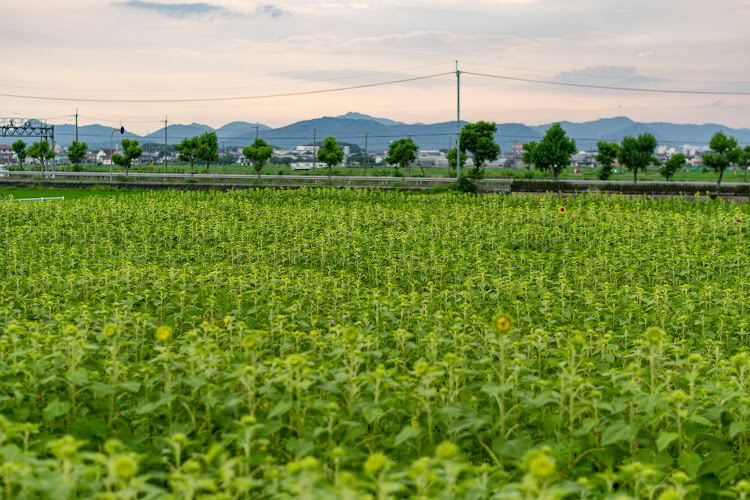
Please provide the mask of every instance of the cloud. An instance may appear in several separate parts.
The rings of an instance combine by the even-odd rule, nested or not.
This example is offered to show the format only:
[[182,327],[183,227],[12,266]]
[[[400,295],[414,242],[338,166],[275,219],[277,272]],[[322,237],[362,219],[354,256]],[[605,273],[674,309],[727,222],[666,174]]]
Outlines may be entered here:
[[271,4],[265,4],[261,5],[258,5],[255,10],[255,15],[266,15],[272,18],[278,18],[286,15],[290,15],[291,12],[275,5]]
[[205,3],[181,3],[173,4],[136,0],[128,0],[124,2],[115,2],[112,4],[141,10],[155,12],[170,17],[182,19],[190,17],[197,17],[214,14],[228,14],[230,11],[222,7]]
[[554,78],[557,81],[568,83],[598,84],[602,85],[609,84],[632,84],[657,83],[661,79],[640,75],[635,66],[623,66],[605,65],[603,66],[592,66],[558,73]]

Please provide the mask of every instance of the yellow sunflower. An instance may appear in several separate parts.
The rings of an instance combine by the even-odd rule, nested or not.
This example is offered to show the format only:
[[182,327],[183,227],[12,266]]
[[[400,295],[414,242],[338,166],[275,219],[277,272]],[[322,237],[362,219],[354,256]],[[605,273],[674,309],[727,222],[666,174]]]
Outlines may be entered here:
[[510,319],[506,315],[502,314],[496,317],[494,324],[495,328],[499,331],[503,332],[507,332],[511,328],[512,324]]

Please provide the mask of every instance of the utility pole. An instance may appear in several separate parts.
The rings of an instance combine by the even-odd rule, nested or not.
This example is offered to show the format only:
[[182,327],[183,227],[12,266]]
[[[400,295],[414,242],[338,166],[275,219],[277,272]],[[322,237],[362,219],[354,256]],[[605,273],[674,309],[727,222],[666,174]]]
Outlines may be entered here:
[[314,127],[314,133],[313,154],[313,174],[317,173],[316,172],[317,155],[316,148],[316,130]]
[[[409,171],[409,175],[411,178],[411,161],[408,166]],[[411,140],[411,134],[412,133],[408,132],[408,139]],[[405,175],[405,172],[404,173]]]
[[110,157],[109,161],[110,173],[110,177],[109,181],[111,185],[112,182],[113,169],[112,167],[113,161],[112,163],[113,147],[113,134],[114,134],[116,130],[114,128],[111,132],[110,151],[109,155]]
[[168,158],[168,146],[167,127],[168,123],[167,121],[167,117],[165,114],[165,124],[164,128],[165,132],[165,163],[164,170],[165,174],[167,172]]
[[367,175],[366,170],[368,157],[367,159],[368,139],[368,131],[366,131],[365,140],[365,146],[364,165],[364,173],[365,177]]
[[78,142],[78,110],[76,107],[75,122],[76,138],[76,142]]
[[457,94],[457,142],[456,140],[457,148],[457,153],[456,157],[457,167],[457,182],[460,178],[460,169],[461,167],[460,162],[461,156],[460,145],[460,136],[461,132],[460,119],[460,72],[458,69],[458,63],[456,59]]
[[256,125],[256,135],[255,137],[256,141],[258,140],[259,130],[259,128],[257,124]]

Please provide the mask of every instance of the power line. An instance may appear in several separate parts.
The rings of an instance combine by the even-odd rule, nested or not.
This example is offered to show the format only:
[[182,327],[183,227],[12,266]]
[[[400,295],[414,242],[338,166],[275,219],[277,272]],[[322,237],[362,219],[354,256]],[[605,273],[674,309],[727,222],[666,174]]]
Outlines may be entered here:
[[163,123],[163,120],[136,121],[130,120],[131,119],[111,120],[105,119],[87,116],[79,115],[79,118],[90,120],[94,120],[98,122],[114,123],[133,124],[146,124],[159,123]]
[[711,91],[684,90],[668,89],[653,89],[626,87],[610,86],[559,82],[495,75],[465,71],[461,71],[462,74],[513,81],[559,86],[613,90],[635,92],[677,94],[708,95],[718,95],[749,96],[750,92],[733,92]]
[[427,79],[453,74],[453,72],[442,73],[415,77],[368,84],[364,84],[344,87],[288,93],[270,94],[250,96],[237,96],[227,97],[205,98],[173,99],[104,99],[82,98],[37,96],[0,93],[0,97],[5,97],[54,101],[90,102],[107,103],[171,103],[194,102],[212,102],[225,101],[248,100],[297,96],[304,95],[327,93],[374,87],[408,82]]

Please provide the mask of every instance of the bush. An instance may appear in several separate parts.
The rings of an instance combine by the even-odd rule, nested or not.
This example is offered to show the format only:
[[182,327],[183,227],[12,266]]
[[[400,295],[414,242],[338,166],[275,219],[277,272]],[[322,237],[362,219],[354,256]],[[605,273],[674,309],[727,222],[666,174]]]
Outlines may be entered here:
[[456,190],[460,192],[476,194],[477,192],[477,186],[475,182],[470,177],[462,175],[457,181],[455,185]]

